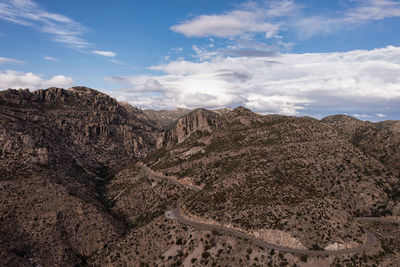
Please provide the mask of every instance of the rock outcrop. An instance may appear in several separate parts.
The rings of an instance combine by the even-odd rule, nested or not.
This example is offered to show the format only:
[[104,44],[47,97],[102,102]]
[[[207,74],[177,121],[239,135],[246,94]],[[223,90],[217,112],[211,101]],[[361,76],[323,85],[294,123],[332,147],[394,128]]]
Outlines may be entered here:
[[[127,162],[133,160],[137,157],[145,154],[155,146],[156,140],[160,131],[151,126],[144,121],[136,117],[130,108],[119,104],[116,100],[100,92],[84,87],[73,87],[68,90],[53,88],[31,92],[27,90],[7,90],[0,93],[0,105],[2,112],[0,119],[1,123],[0,134],[0,148],[2,161],[12,165],[18,164],[22,162],[29,163],[39,162],[43,164],[47,161],[51,164],[59,161],[60,155],[79,161],[79,165],[86,169],[106,168],[113,168],[121,164],[121,161]],[[40,160],[34,160],[36,156]],[[94,157],[96,161],[91,161]]]
[[82,264],[90,254],[123,235],[125,226],[124,217],[119,214],[106,211],[110,202],[105,195],[105,187],[114,172],[147,153],[155,147],[157,136],[161,131],[139,118],[135,116],[136,108],[121,105],[114,99],[100,92],[84,87],[74,87],[69,89],[53,88],[31,92],[27,90],[8,90],[0,92],[0,254],[2,265],[30,265],[45,266]]
[[178,119],[175,127],[165,134],[162,140],[158,141],[164,145],[169,146],[176,143],[180,144],[189,138],[192,134],[197,133],[201,133],[205,134],[210,133],[220,128],[223,123],[221,117],[218,113],[211,111],[203,109],[196,109]]
[[173,135],[175,135],[177,139],[178,144],[181,143],[191,136],[194,133],[198,131],[201,132],[211,132],[219,127],[219,116],[212,112],[203,109],[199,109],[190,113],[179,119],[175,129],[173,131]]

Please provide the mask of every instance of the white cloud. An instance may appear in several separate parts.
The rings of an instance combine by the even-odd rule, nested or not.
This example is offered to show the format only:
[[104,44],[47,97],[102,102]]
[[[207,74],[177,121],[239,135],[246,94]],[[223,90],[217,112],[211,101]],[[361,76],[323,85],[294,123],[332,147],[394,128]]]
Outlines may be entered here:
[[356,23],[365,22],[363,21],[381,20],[387,18],[396,17],[400,17],[400,2],[396,1],[386,0],[366,0],[361,2],[361,4],[355,8],[349,9],[345,14],[343,19],[345,22]]
[[207,15],[201,15],[171,27],[173,31],[184,34],[187,37],[222,37],[227,38],[256,33],[263,33],[266,38],[271,38],[276,36],[278,31],[281,27],[280,23],[277,23],[271,20],[277,17],[286,16],[294,12],[299,7],[292,2],[294,1],[287,0],[283,1],[275,1],[265,7],[252,2],[241,5],[238,9],[221,14]]
[[154,79],[147,79],[144,84],[143,87],[144,90],[157,91],[163,91],[164,88],[163,87],[159,82],[158,80]]
[[0,19],[21,25],[31,27],[50,35],[53,41],[66,44],[78,48],[88,47],[91,44],[89,43],[81,37],[87,31],[84,26],[70,18],[60,14],[48,12],[31,0],[4,0],[0,2]]
[[381,118],[387,117],[386,116],[386,114],[378,113],[376,114],[375,115]]
[[111,51],[102,51],[96,50],[94,51],[93,52],[93,53],[99,55],[107,57],[115,57],[117,54]]
[[53,76],[49,79],[43,79],[41,76],[31,73],[32,72],[26,73],[9,70],[4,71],[0,71],[0,89],[17,88],[27,88],[34,89],[52,87],[69,87],[75,84],[72,78],[62,75]]
[[171,27],[172,30],[183,34],[188,37],[203,37],[207,36],[226,37],[232,37],[249,32],[264,32],[268,38],[273,37],[279,28],[279,25],[275,25],[270,23],[262,23],[258,22],[252,13],[243,11],[235,11],[228,14],[220,15],[202,15],[193,20],[177,25]]
[[0,57],[0,64],[18,63],[23,63],[25,62],[16,59],[3,57]]
[[302,12],[305,7],[297,4],[292,0],[287,0],[283,1],[274,1],[268,4],[257,4],[253,0],[241,5],[236,9],[231,11],[219,14],[207,14],[199,15],[171,27],[171,30],[183,34],[187,37],[216,37],[229,38],[240,37],[246,39],[250,37],[254,34],[263,34],[267,38],[281,38],[280,32],[292,29],[296,31],[300,37],[307,38],[317,34],[327,34],[338,30],[373,21],[396,17],[400,17],[400,2],[392,0],[361,0],[353,1],[347,9],[338,10],[330,14],[326,12],[319,14],[314,12],[312,15]]
[[[163,72],[163,75],[117,76],[105,78],[107,81],[126,85],[131,87],[111,92],[114,97],[121,97],[135,105],[145,108],[168,108],[183,107],[192,108],[201,107],[210,108],[233,107],[240,105],[246,106],[257,112],[293,115],[332,110],[360,114],[367,114],[391,107],[395,110],[400,103],[400,47],[389,46],[384,48],[369,50],[355,50],[347,52],[327,53],[283,54],[272,57],[223,57],[216,55],[207,60],[196,62],[184,60],[177,60],[169,63],[150,67],[151,70]],[[161,106],[161,99],[167,99]]]
[[360,119],[365,119],[369,117],[369,115],[365,114],[358,114],[354,113],[356,114],[352,114],[352,116]]
[[60,61],[56,58],[49,56],[43,56],[43,58],[49,61],[53,61],[57,62]]
[[400,17],[400,2],[388,0],[364,0],[362,1],[354,1],[355,5],[350,8],[332,15],[321,14],[310,16],[300,16],[290,23],[292,27],[297,28],[298,34],[303,37],[309,37],[318,34],[327,34],[341,29],[374,21],[382,20],[387,18]]

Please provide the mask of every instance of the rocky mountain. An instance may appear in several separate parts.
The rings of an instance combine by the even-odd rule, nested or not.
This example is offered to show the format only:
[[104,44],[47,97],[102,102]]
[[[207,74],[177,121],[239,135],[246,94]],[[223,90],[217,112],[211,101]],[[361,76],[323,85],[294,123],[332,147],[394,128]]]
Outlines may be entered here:
[[53,88],[31,92],[27,90],[8,90],[0,92],[0,174],[1,254],[2,262],[10,265],[29,264],[51,265],[66,262],[81,262],[85,257],[125,231],[124,220],[106,210],[104,188],[112,174],[124,166],[149,152],[155,145],[159,131],[137,117],[114,99],[100,92],[84,87],[75,87],[68,90]]
[[[3,159],[14,159],[18,157],[20,162],[30,163],[55,164],[59,155],[69,153],[68,157],[73,158],[84,168],[96,173],[103,168],[111,168],[119,165],[121,160],[128,162],[152,149],[157,138],[157,130],[145,121],[138,118],[114,99],[106,95],[91,89],[82,87],[75,87],[68,90],[57,88],[50,88],[46,90],[39,90],[32,93],[27,90],[9,90],[1,92],[0,98],[2,110],[2,121],[1,148]],[[100,156],[96,163],[84,160]],[[6,164],[17,164],[14,160]],[[108,153],[99,154],[100,151]]]
[[353,217],[360,215],[382,214],[390,213],[394,206],[394,201],[389,204],[390,193],[398,190],[398,177],[394,176],[382,163],[351,144],[332,127],[315,119],[278,116],[263,116],[255,114],[243,108],[238,108],[224,115],[198,110],[180,119],[175,130],[177,138],[159,158],[149,157],[153,168],[181,178],[190,177],[196,185],[205,184],[204,188],[185,208],[188,214],[211,220],[224,225],[229,225],[262,235],[265,228],[279,230],[288,233],[306,247],[325,247],[335,244],[345,244],[361,240],[363,231]]
[[[319,120],[308,117],[294,117],[256,114],[245,108],[210,110],[205,109],[166,111],[141,110],[89,88],[76,87],[68,89],[52,88],[31,92],[27,90],[8,90],[0,92],[0,257],[6,266],[72,266],[76,265],[105,266],[290,266],[391,266],[400,260],[400,232],[397,224],[360,221],[358,217],[381,217],[394,220],[400,212],[399,198],[400,178],[399,152],[400,140],[397,121],[373,123],[361,121],[344,115],[338,115]],[[266,248],[246,238],[240,238],[243,234],[283,247],[317,252],[312,256],[281,252]],[[209,225],[205,228],[182,224],[164,214],[180,206],[181,216],[191,221]],[[352,254],[331,253],[324,257],[318,251],[358,248],[368,243],[371,247]],[[240,231],[241,235],[221,233],[214,225]]]
[[396,175],[399,176],[400,166],[400,133],[399,128],[400,124],[399,121],[386,121],[375,123],[361,121],[351,117],[343,115],[337,115],[324,118],[322,121],[332,126],[352,144],[361,149],[362,151],[378,160]]

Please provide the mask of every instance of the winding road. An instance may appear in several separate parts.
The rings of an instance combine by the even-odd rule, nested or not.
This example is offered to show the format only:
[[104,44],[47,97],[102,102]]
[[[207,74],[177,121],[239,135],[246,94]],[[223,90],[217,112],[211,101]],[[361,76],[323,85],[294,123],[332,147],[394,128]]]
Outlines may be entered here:
[[[176,220],[185,225],[193,227],[200,230],[215,231],[249,240],[261,247],[268,249],[273,249],[280,252],[284,252],[314,256],[331,255],[335,255],[352,254],[362,252],[377,245],[377,239],[375,235],[367,231],[367,239],[362,245],[353,248],[336,250],[308,250],[298,249],[280,246],[255,237],[235,229],[213,224],[202,223],[190,220],[182,216],[180,212],[180,205],[172,210],[165,211],[165,216],[169,219]],[[182,183],[175,179],[163,175],[157,174],[148,167],[143,164],[139,164],[145,171],[148,175],[156,179],[166,179],[174,184],[179,185],[191,190],[200,191],[201,188]],[[377,217],[361,217],[356,219],[361,222],[373,222],[396,223],[400,223],[400,221],[395,221],[390,219]]]
[[400,221],[395,220],[387,218],[377,217],[360,217],[356,219],[361,222],[376,222],[389,223],[400,224]]
[[167,180],[176,185],[184,187],[190,190],[197,191],[199,191],[203,188],[196,186],[194,186],[187,184],[179,182],[177,179],[170,177],[164,175],[158,174],[142,163],[138,163],[139,166],[145,171],[147,175],[155,179],[162,179]]
[[296,254],[300,254],[313,256],[330,255],[336,255],[358,253],[373,247],[377,245],[377,240],[375,236],[371,233],[367,232],[367,239],[365,243],[357,247],[348,249],[334,250],[326,250],[320,251],[297,249],[286,247],[281,246],[262,240],[250,235],[240,231],[230,228],[218,225],[201,223],[187,219],[180,214],[180,206],[179,206],[172,210],[166,211],[165,215],[167,218],[176,220],[185,225],[193,227],[197,229],[211,231],[217,231],[217,232],[231,235],[245,239],[249,240],[262,247],[268,249],[273,249],[280,252],[286,252]]

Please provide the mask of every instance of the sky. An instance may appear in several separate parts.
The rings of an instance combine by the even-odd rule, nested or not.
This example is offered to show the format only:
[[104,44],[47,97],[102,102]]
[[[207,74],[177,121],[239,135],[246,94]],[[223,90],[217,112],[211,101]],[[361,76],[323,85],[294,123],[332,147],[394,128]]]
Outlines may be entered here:
[[212,109],[243,106],[259,113],[320,117],[336,114],[347,114],[363,120],[378,121],[400,118],[400,1],[392,0],[261,0],[257,1],[219,0],[121,0],[117,1],[93,0],[0,0],[0,89],[15,88],[29,88],[33,90],[55,86],[66,88],[81,85],[93,88],[143,109],[207,108]]

